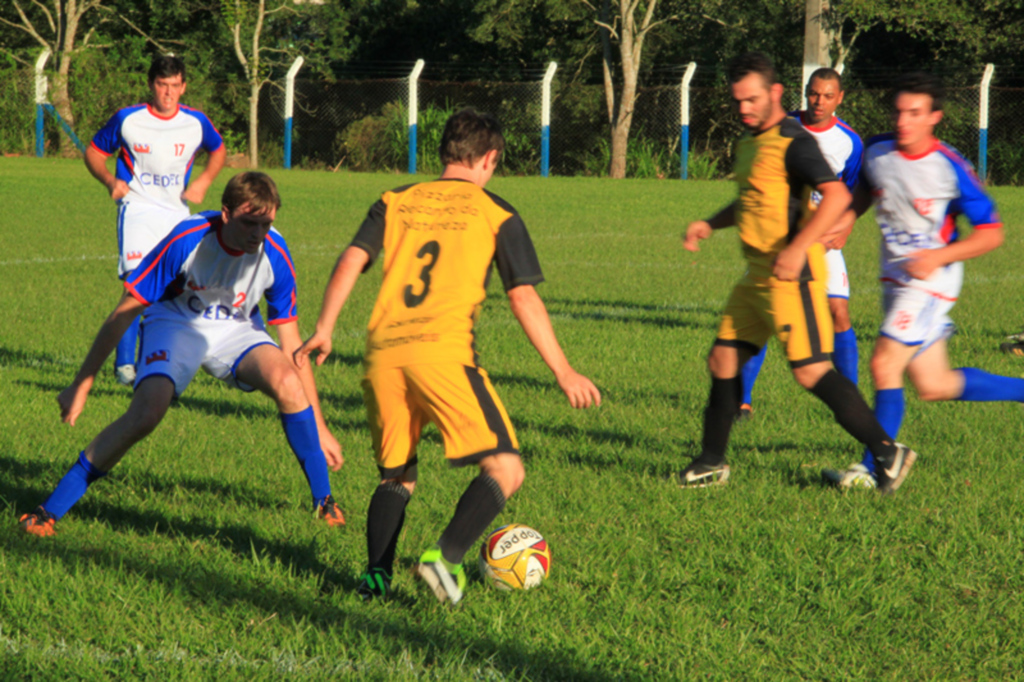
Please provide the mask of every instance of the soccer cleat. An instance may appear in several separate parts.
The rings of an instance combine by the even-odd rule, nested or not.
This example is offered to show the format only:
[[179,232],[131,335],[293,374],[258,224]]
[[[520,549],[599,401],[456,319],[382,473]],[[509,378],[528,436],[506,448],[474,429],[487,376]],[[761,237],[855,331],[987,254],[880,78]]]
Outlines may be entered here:
[[115,376],[117,381],[121,384],[128,386],[133,386],[136,378],[136,366],[128,364],[115,367]]
[[697,458],[689,466],[679,473],[679,483],[681,488],[695,488],[726,484],[730,473],[730,468],[724,461],[713,465],[702,462]]
[[845,470],[826,469],[822,471],[822,478],[828,484],[841,489],[875,489],[877,485],[875,478],[862,463],[855,463]]
[[752,416],[752,405],[745,403],[740,406],[739,411],[736,415],[734,421],[738,424],[748,421]]
[[1003,343],[1000,345],[1000,349],[1003,353],[1020,357],[1024,357],[1024,341],[1012,341]]
[[19,527],[27,533],[41,537],[50,537],[55,535],[55,525],[56,519],[40,505],[34,512],[22,515],[19,519]]
[[361,582],[357,589],[357,593],[362,601],[367,602],[377,599],[385,599],[391,596],[391,585],[392,577],[382,568],[372,568],[360,576]]
[[417,573],[430,587],[439,601],[443,603],[448,602],[455,606],[461,599],[467,582],[464,567],[460,564],[456,567],[454,572],[449,571],[442,559],[440,548],[435,547],[429,550],[422,555],[416,569]]
[[883,494],[889,494],[896,491],[902,484],[917,458],[917,453],[901,443],[896,443],[896,452],[888,463],[876,462],[877,489]]
[[316,512],[316,517],[325,521],[329,527],[341,526],[345,526],[345,520],[342,512],[335,502],[332,495],[328,495],[323,504],[317,507]]

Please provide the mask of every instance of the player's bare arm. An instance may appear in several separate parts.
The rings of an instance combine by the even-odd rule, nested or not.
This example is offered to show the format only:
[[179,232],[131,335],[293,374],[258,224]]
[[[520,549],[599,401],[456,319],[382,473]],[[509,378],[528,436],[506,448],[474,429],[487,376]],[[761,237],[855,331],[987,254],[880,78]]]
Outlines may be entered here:
[[820,184],[816,188],[822,195],[821,202],[809,221],[788,246],[777,255],[772,274],[781,281],[794,281],[798,279],[805,264],[807,249],[821,238],[829,229],[835,225],[847,210],[850,204],[850,192],[840,180]]
[[596,386],[586,377],[578,373],[571,367],[558,342],[543,302],[532,285],[520,285],[508,291],[508,296],[512,310],[527,336],[556,378],[559,385],[574,408],[584,408],[601,404],[601,395]]
[[361,248],[350,246],[342,254],[337,262],[325,292],[321,310],[317,323],[315,333],[295,350],[294,357],[296,365],[300,368],[306,366],[308,356],[314,352],[319,352],[316,361],[318,366],[322,365],[332,350],[332,335],[338,317],[359,276],[369,261],[369,254]]
[[314,377],[311,366],[307,362],[300,366],[296,360],[296,355],[302,343],[297,320],[274,326],[277,330],[278,338],[282,351],[299,376],[307,399],[312,407],[316,421],[321,445],[327,462],[331,469],[335,471],[339,470],[344,461],[340,445],[329,429],[323,416]]
[[127,195],[129,191],[128,184],[118,178],[106,167],[108,157],[89,145],[84,153],[85,164],[91,175],[107,188],[111,199],[117,201]]
[[226,160],[226,147],[222,144],[220,148],[210,153],[207,164],[203,172],[196,178],[191,181],[186,189],[182,194],[182,199],[193,204],[201,204],[209,187],[223,168]]
[[61,409],[61,418],[63,422],[74,426],[77,418],[82,412],[96,375],[101,369],[106,360],[113,351],[121,337],[132,322],[144,309],[145,305],[126,292],[113,311],[103,323],[81,367],[70,386],[59,394],[57,400]]
[[688,226],[684,239],[684,246],[687,250],[695,252],[699,251],[699,241],[709,238],[714,230],[735,226],[735,202],[733,202],[708,219],[695,221]]
[[999,247],[1004,242],[1004,235],[1002,227],[993,227],[973,230],[969,237],[938,249],[924,249],[909,254],[903,268],[912,277],[919,279],[926,279],[937,269],[951,263],[972,259],[985,254]]

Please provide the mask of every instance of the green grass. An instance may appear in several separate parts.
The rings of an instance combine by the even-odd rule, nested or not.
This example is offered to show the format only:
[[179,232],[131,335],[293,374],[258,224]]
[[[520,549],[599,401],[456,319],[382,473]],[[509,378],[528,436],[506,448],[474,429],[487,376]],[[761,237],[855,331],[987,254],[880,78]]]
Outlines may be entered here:
[[[708,383],[704,362],[724,298],[744,268],[734,233],[717,234],[698,255],[683,251],[678,237],[687,224],[730,199],[730,183],[498,177],[491,188],[518,207],[532,233],[548,281],[540,287],[567,355],[605,394],[601,409],[573,412],[515,322],[496,282],[488,296],[478,332],[480,354],[516,425],[527,469],[527,480],[498,521],[529,523],[547,536],[553,549],[552,576],[540,590],[508,595],[475,583],[459,609],[442,608],[408,573],[414,559],[434,542],[473,471],[447,469],[436,430],[429,430],[421,451],[421,477],[400,542],[396,601],[363,606],[353,592],[365,554],[364,509],[377,482],[358,384],[365,326],[380,277],[378,267],[361,280],[337,327],[334,357],[317,373],[327,419],[345,449],[347,464],[332,480],[350,524],[338,532],[313,523],[305,480],[288,449],[270,399],[231,391],[201,373],[151,437],[140,444],[61,521],[56,539],[21,536],[14,519],[41,502],[90,438],[125,409],[130,395],[105,372],[75,428],[60,424],[55,396],[71,380],[101,321],[116,302],[114,208],[79,163],[8,158],[0,162],[0,203],[4,208],[0,309],[0,675],[6,679],[531,679],[1012,679],[1024,670],[1023,465],[1019,452],[1024,433],[1021,407],[1010,404],[924,404],[910,393],[902,438],[923,453],[907,484],[893,498],[823,489],[818,470],[858,460],[860,451],[821,404],[796,386],[777,346],[771,349],[755,394],[755,419],[735,430],[730,450],[734,480],[723,490],[681,491],[667,479],[697,448]],[[289,241],[299,275],[301,327],[309,334],[330,269],[380,191],[408,182],[405,176],[275,172],[285,202],[276,224]],[[1021,328],[1024,192],[997,189],[1009,236],[1003,249],[968,265],[964,294],[953,313],[961,333],[950,342],[952,362],[1019,376],[1024,366],[996,351],[1002,335]],[[876,227],[865,218],[846,251],[853,288],[851,312],[861,345],[861,383],[869,389],[867,361],[879,319]],[[215,208],[227,171],[205,204]]]

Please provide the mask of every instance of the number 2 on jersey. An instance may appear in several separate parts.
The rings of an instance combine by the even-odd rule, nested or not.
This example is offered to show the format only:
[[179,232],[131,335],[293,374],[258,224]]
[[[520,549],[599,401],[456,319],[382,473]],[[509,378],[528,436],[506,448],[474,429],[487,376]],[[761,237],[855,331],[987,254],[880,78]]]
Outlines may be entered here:
[[413,294],[413,285],[407,285],[404,290],[404,302],[407,307],[411,308],[420,305],[428,295],[431,283],[431,279],[430,272],[436,264],[439,256],[440,246],[435,239],[424,244],[417,253],[417,258],[424,258],[430,255],[430,261],[423,266],[419,274],[419,278],[424,285],[421,294]]

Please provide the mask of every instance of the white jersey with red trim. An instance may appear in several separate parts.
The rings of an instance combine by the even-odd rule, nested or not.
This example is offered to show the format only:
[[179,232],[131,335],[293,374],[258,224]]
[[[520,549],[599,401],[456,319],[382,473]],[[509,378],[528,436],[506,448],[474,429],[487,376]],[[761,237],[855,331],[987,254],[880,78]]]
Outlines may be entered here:
[[125,282],[124,286],[131,295],[148,306],[145,318],[166,317],[184,318],[196,326],[215,325],[233,322],[245,322],[258,313],[258,304],[265,296],[268,306],[267,324],[275,325],[297,320],[294,265],[282,235],[272,228],[256,255],[230,249],[221,240],[223,222],[220,212],[208,211],[197,214],[182,222],[149,253]]
[[954,263],[938,269],[926,282],[915,281],[902,267],[907,256],[919,250],[940,248],[958,240],[956,218],[963,214],[975,229],[997,228],[1002,226],[994,201],[987,195],[969,163],[952,147],[938,140],[924,153],[914,156],[899,151],[892,133],[871,139],[868,143],[862,176],[873,194],[877,221],[882,232],[881,265],[881,278],[900,284],[936,289],[936,293],[948,294],[941,285],[947,279],[951,284],[962,280],[962,263]]
[[797,111],[788,114],[798,119],[801,124],[815,139],[828,165],[852,192],[859,180],[864,150],[863,142],[857,133],[844,121],[833,115],[831,120],[820,126],[812,126],[806,121],[805,112]]
[[212,153],[223,146],[223,140],[206,115],[197,110],[181,105],[176,113],[168,117],[161,116],[147,104],[139,104],[119,110],[93,138],[92,147],[106,157],[118,152],[116,177],[128,184],[130,192],[124,199],[128,202],[145,202],[173,210],[180,210],[185,204],[181,197],[189,181],[194,159],[200,148]]

